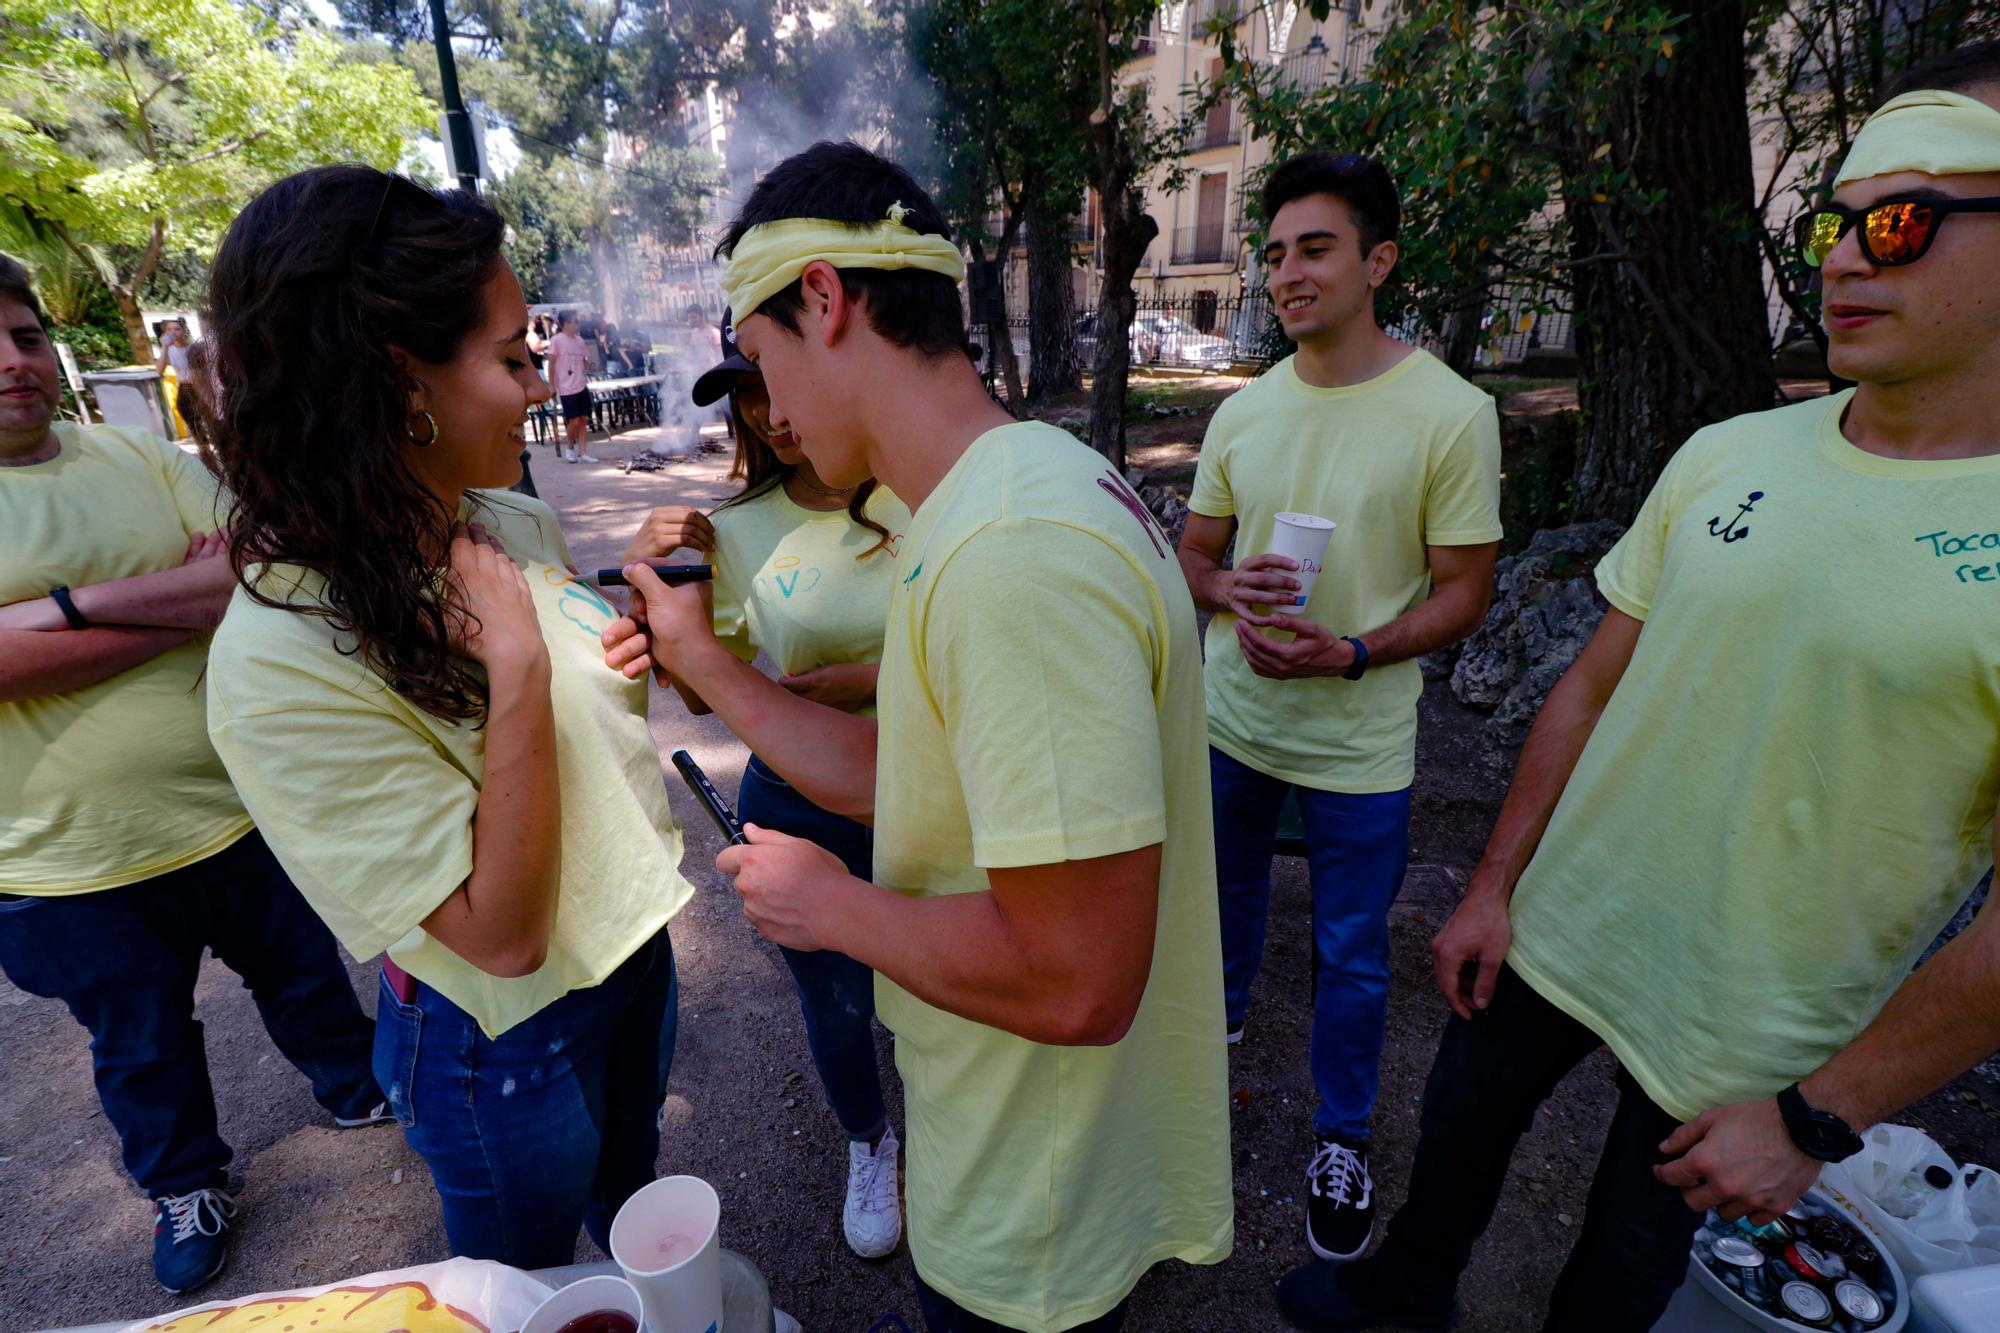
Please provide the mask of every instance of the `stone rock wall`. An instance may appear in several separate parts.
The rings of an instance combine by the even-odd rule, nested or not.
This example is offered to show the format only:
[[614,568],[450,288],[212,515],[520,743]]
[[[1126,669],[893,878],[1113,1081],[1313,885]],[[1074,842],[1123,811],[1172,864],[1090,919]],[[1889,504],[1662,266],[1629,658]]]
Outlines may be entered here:
[[1492,713],[1489,732],[1497,743],[1514,748],[1522,743],[1550,689],[1579,654],[1602,618],[1606,606],[1596,591],[1592,577],[1596,564],[1623,533],[1623,524],[1597,521],[1538,532],[1523,553],[1498,562],[1494,600],[1482,627],[1456,648],[1427,656],[1422,663],[1427,679],[1449,679],[1454,696],[1466,705]]

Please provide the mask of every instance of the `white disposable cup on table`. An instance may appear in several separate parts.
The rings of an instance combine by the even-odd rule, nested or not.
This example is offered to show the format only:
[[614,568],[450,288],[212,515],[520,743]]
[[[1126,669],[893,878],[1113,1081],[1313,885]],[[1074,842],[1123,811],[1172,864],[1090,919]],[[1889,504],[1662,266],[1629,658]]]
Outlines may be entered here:
[[1304,513],[1280,512],[1275,517],[1273,533],[1267,554],[1287,557],[1297,562],[1298,567],[1292,574],[1301,585],[1291,606],[1302,607],[1306,605],[1323,564],[1330,537],[1336,526],[1332,520]]
[[558,1290],[537,1308],[522,1327],[521,1333],[558,1333],[572,1322],[584,1316],[601,1313],[626,1314],[638,1327],[645,1317],[641,1297],[631,1283],[624,1278],[607,1275],[597,1275],[581,1279]]
[[711,1185],[695,1176],[670,1176],[651,1182],[628,1199],[615,1217],[610,1234],[611,1254],[643,1302],[647,1333],[720,1333],[723,1308],[719,1250],[719,1199]]

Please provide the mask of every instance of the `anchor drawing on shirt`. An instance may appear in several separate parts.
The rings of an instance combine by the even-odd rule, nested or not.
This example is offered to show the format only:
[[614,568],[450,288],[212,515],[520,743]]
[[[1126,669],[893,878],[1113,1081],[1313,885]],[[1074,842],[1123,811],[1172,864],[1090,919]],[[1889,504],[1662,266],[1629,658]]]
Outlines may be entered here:
[[1734,542],[1748,536],[1750,532],[1748,525],[1737,526],[1744,517],[1752,512],[1754,504],[1765,496],[1763,491],[1752,491],[1736,513],[1726,524],[1719,516],[1711,519],[1708,525],[1709,533],[1720,537],[1726,542]]

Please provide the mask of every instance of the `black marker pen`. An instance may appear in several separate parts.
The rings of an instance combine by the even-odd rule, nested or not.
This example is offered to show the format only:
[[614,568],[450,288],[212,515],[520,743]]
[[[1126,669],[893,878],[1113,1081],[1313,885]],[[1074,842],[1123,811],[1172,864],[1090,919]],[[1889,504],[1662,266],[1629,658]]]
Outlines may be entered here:
[[[635,563],[645,563],[658,575],[663,583],[670,585],[707,581],[713,579],[713,566],[706,564],[669,564],[647,561]],[[629,586],[621,567],[612,567],[578,575],[579,581],[598,587]]]

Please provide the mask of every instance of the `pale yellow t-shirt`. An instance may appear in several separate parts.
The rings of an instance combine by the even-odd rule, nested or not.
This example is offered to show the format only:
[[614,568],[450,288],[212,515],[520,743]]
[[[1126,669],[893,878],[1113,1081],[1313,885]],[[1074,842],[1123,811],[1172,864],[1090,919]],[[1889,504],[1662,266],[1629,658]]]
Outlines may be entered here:
[[[1388,371],[1360,384],[1330,389],[1307,385],[1289,357],[1221,404],[1205,437],[1189,505],[1196,514],[1237,519],[1236,562],[1269,550],[1277,512],[1308,512],[1336,522],[1323,567],[1305,608],[1282,608],[1344,635],[1359,636],[1391,621],[1423,602],[1432,589],[1427,546],[1479,545],[1499,540],[1499,434],[1494,401],[1427,352],[1417,349]],[[1209,743],[1254,769],[1310,788],[1358,794],[1400,790],[1412,783],[1421,672],[1415,659],[1373,667],[1357,682],[1331,676],[1279,681],[1254,674],[1236,641],[1234,613],[1219,613],[1206,631]]]
[[1164,844],[1156,940],[1149,985],[1129,1034],[1108,1048],[1042,1046],[930,1006],[877,974],[878,1015],[894,1033],[910,1131],[906,1186],[913,1260],[926,1281],[974,1313],[1027,1330],[1061,1330],[1108,1312],[1156,1261],[1219,1262],[1233,1243],[1219,940],[1200,671],[1192,605],[1165,536],[1103,459],[1054,427],[1022,422],[980,436],[922,505],[909,526],[882,659],[875,846],[877,882],[916,897],[986,890],[988,869],[1049,864]]
[[1727,1103],[1767,1096],[1813,1071],[1869,1023],[1989,865],[2000,767],[2000,459],[1896,461],[1855,448],[1838,429],[1851,392],[1728,421],[1697,433],[1672,460],[1627,535],[1598,567],[1598,584],[1612,605],[1645,622],[1629,665],[1597,724],[1513,899],[1513,966],[1538,991],[1603,1037],[1655,1103],[1683,1119]]
[[[481,971],[423,931],[420,924],[470,873],[486,731],[476,725],[436,718],[390,690],[320,617],[258,604],[240,589],[215,637],[208,682],[209,733],[265,837],[300,891],[351,953],[362,960],[382,952],[472,1015],[489,1036],[497,1036],[568,992],[600,983],[685,904],[693,890],[678,870],[683,838],[666,798],[659,755],[645,723],[646,687],[606,668],[600,636],[619,613],[595,590],[570,578],[568,552],[553,513],[537,500],[506,492],[471,492],[472,516],[493,531],[528,578],[549,656],[562,812],[559,900],[546,963],[530,976],[503,979]],[[272,595],[313,596],[318,576],[274,570],[259,586]]]
[[883,486],[874,489],[863,512],[889,530],[889,541],[856,523],[844,509],[827,512],[809,510],[795,503],[780,484],[746,501],[717,509],[711,517],[717,534],[714,592],[714,622],[718,639],[747,662],[762,649],[783,674],[798,674],[826,664],[879,662],[889,598],[900,568],[900,553],[910,519],[908,508]]
[[[216,854],[250,830],[251,821],[207,739],[200,683],[209,645],[203,634],[94,685],[0,705],[0,893],[55,896],[93,891],[145,880]],[[183,563],[191,535],[220,527],[216,482],[192,457],[158,437],[112,427],[55,425],[60,451],[46,463],[0,468],[0,604],[42,597],[55,585],[81,586],[174,568]]]

